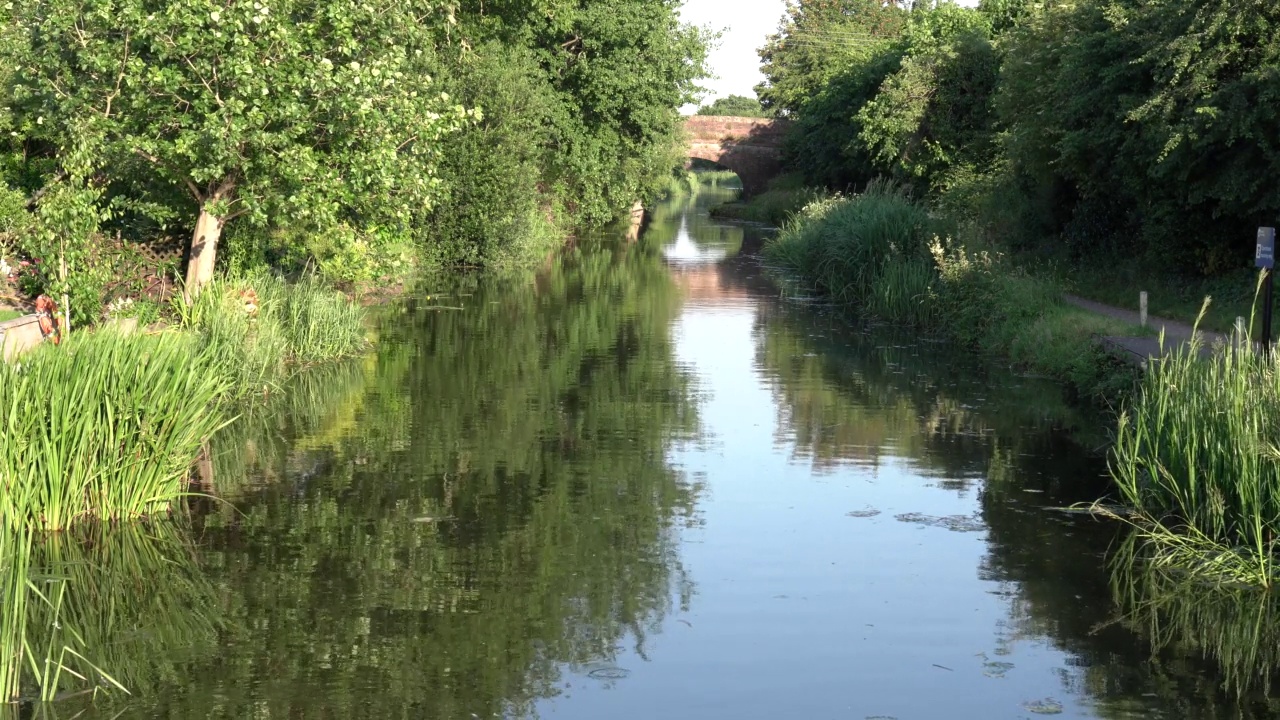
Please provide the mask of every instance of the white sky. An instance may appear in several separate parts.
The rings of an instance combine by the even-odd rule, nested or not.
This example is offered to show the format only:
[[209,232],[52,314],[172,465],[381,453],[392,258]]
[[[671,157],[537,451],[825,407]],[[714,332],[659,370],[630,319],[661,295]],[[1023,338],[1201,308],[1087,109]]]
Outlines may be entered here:
[[757,51],[764,43],[767,36],[775,32],[785,12],[785,0],[687,0],[680,14],[685,22],[723,32],[718,48],[711,50],[709,65],[714,77],[702,83],[710,90],[703,103],[732,94],[754,97],[754,88],[762,79],[759,69],[760,62]]

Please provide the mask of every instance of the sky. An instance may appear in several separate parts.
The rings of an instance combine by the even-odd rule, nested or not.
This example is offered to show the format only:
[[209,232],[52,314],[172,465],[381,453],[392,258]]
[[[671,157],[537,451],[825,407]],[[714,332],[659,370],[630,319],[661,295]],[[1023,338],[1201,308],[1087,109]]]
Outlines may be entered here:
[[785,0],[687,0],[681,12],[683,21],[698,26],[709,26],[714,30],[723,32],[718,47],[711,51],[709,65],[714,77],[702,83],[710,90],[703,102],[708,103],[716,98],[734,94],[754,97],[754,87],[763,79],[759,69],[760,62],[757,50],[764,44],[766,37],[776,31],[786,8]]

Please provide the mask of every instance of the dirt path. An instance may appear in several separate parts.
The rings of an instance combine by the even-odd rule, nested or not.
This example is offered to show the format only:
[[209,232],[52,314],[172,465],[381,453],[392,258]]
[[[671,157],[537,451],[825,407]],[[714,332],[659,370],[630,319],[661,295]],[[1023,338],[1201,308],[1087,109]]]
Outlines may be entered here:
[[[1113,336],[1101,338],[1104,343],[1119,351],[1132,355],[1140,364],[1152,357],[1159,357],[1190,343],[1194,332],[1199,334],[1201,342],[1200,355],[1210,355],[1214,346],[1228,341],[1227,335],[1205,330],[1196,331],[1189,324],[1148,315],[1148,324],[1157,335],[1142,337],[1127,337]],[[1135,325],[1140,324],[1140,314],[1137,312],[1089,300],[1073,295],[1065,295],[1064,300],[1068,303],[1086,310]],[[1161,331],[1165,337],[1163,347],[1160,340]]]

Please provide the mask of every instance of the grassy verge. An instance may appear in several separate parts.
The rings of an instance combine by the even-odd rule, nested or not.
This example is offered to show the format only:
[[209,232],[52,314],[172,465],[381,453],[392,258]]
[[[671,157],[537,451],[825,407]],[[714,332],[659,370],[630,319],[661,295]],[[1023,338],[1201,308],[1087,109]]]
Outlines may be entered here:
[[1033,277],[1006,257],[986,251],[975,251],[940,236],[938,224],[928,211],[894,186],[874,183],[865,194],[852,197],[830,197],[814,202],[795,215],[765,247],[765,260],[803,281],[813,291],[881,319],[934,329],[970,346],[1009,358],[1022,367],[1064,381],[1095,401],[1112,403],[1134,385],[1134,370],[1108,357],[1095,343],[1094,336],[1142,334],[1138,328],[1082,311],[1062,303],[1062,287],[1052,281]]
[[20,317],[25,314],[18,310],[0,309],[0,322],[4,322],[10,320]]
[[124,334],[110,329],[72,334],[61,346],[43,345],[14,364],[0,363],[0,529],[60,531],[85,522],[121,522],[165,513],[186,491],[189,472],[207,442],[234,414],[233,402],[269,391],[299,367],[358,354],[365,346],[363,311],[341,295],[311,280],[292,285],[270,275],[219,281],[206,288],[193,303],[179,303],[180,326],[151,334]]

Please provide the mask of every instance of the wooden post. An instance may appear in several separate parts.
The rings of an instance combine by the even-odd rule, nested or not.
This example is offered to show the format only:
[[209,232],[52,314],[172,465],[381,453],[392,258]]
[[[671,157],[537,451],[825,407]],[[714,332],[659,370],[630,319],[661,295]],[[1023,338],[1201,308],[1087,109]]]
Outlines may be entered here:
[[1244,317],[1238,316],[1235,321],[1235,340],[1237,347],[1244,347],[1247,340],[1245,321]]
[[1148,293],[1145,291],[1140,291],[1140,324],[1143,328],[1147,327],[1148,321]]

